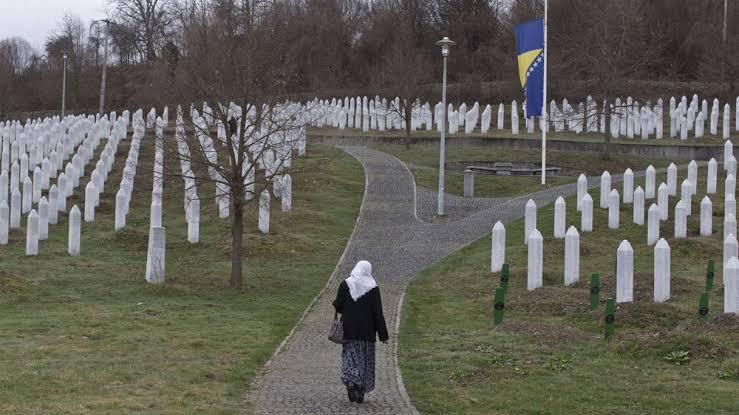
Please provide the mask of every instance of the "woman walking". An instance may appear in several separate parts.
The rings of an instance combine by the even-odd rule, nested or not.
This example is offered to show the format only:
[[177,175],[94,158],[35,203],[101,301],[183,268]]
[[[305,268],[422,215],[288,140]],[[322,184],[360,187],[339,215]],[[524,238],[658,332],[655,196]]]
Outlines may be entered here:
[[350,401],[360,403],[364,402],[364,395],[372,391],[375,385],[375,342],[377,337],[387,345],[388,335],[379,288],[373,277],[371,264],[367,261],[361,261],[356,264],[349,277],[340,284],[336,298],[333,305],[337,312],[342,314],[344,339],[342,354],[342,381],[346,387]]

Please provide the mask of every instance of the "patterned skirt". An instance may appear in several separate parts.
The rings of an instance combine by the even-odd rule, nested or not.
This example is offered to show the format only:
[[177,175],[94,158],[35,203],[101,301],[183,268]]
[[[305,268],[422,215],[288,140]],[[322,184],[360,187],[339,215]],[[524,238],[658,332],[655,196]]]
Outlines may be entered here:
[[342,357],[342,374],[341,378],[344,385],[349,386],[353,384],[357,386],[364,393],[372,392],[375,386],[375,342],[351,340],[343,344]]

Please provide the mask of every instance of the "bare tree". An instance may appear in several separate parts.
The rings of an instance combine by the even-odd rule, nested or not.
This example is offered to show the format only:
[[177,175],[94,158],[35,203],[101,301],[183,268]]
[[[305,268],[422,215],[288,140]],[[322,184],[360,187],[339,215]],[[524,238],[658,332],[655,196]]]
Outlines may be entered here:
[[170,0],[110,0],[114,9],[114,13],[117,23],[129,27],[136,36],[137,42],[143,50],[147,61],[151,61],[157,58],[157,50],[161,47],[174,20],[171,13],[174,3]]
[[188,122],[197,139],[187,141],[188,145],[182,146],[182,138],[174,142],[162,140],[190,168],[164,173],[181,177],[192,186],[201,183],[212,183],[216,189],[215,198],[222,216],[227,212],[231,222],[231,266],[230,287],[241,288],[243,281],[242,272],[243,218],[246,206],[265,190],[281,195],[282,176],[291,165],[292,151],[304,145],[304,126],[310,115],[302,104],[287,102],[283,85],[266,70],[276,63],[270,49],[270,31],[259,25],[268,10],[267,3],[257,0],[235,0],[228,14],[214,13],[209,0],[194,0],[189,3],[187,22],[188,29],[183,38],[183,56],[178,67],[179,81],[188,86],[187,94],[181,100],[193,98],[208,103],[179,117],[178,131],[185,132],[184,123]]

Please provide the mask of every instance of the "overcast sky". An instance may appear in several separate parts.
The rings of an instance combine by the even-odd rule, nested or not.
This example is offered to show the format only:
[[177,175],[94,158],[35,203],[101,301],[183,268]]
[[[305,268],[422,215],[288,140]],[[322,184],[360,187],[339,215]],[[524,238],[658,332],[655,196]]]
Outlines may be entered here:
[[16,36],[22,37],[29,41],[36,49],[41,50],[49,33],[55,30],[65,13],[69,13],[81,17],[86,25],[92,19],[105,17],[105,10],[109,0],[0,0],[0,39]]

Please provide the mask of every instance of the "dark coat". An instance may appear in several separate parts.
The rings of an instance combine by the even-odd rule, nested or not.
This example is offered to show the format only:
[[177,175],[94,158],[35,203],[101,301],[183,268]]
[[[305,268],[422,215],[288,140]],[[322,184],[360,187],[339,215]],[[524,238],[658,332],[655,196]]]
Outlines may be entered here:
[[383,312],[380,291],[378,286],[374,288],[355,301],[352,298],[346,281],[342,281],[339,287],[336,298],[333,303],[335,310],[342,315],[344,335],[344,340],[359,340],[371,342],[376,342],[376,333],[379,337],[380,341],[387,341],[389,337]]

